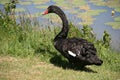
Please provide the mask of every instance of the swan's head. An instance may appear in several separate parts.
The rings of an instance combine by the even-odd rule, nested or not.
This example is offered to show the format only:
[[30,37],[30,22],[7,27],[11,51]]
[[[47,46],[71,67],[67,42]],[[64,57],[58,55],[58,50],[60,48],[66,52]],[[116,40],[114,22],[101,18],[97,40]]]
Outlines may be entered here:
[[58,6],[52,5],[48,7],[44,13],[43,11],[43,15],[50,14],[48,13],[52,13],[61,14],[59,13],[63,12]]

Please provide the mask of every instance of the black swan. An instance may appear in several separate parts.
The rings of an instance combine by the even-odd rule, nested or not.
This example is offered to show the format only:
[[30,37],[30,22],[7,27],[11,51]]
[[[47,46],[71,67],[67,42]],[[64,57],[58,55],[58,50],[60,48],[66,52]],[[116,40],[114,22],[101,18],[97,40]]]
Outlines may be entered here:
[[60,8],[54,5],[52,5],[48,7],[47,10],[42,14],[44,15],[50,13],[55,13],[61,18],[63,25],[63,27],[59,34],[54,38],[54,45],[57,50],[66,58],[68,59],[70,63],[75,65],[76,64],[81,66],[82,67],[86,66],[87,65],[100,65],[104,62],[103,61],[99,59],[96,53],[97,53],[97,51],[93,44],[84,39],[80,38],[67,38],[67,35],[69,30],[68,21],[65,14],[64,13]]

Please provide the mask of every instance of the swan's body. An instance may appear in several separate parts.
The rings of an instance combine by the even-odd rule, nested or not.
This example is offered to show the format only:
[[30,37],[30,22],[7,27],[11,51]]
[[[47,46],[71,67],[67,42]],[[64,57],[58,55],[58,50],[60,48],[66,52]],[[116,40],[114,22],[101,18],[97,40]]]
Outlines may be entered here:
[[44,13],[45,14],[51,13],[55,13],[61,18],[63,25],[63,27],[59,34],[54,38],[54,45],[57,50],[65,57],[69,60],[70,63],[74,64],[78,64],[82,66],[95,64],[96,65],[100,65],[104,62],[98,58],[96,54],[97,53],[96,49],[93,44],[84,39],[80,38],[67,38],[67,35],[69,30],[68,21],[65,14],[64,13],[59,7],[52,5],[51,6],[50,5]]

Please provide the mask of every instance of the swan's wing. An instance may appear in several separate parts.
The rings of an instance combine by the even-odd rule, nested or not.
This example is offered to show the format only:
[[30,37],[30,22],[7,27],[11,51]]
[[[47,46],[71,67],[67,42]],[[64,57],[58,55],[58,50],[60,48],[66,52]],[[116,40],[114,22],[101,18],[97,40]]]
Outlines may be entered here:
[[74,63],[78,63],[79,65],[79,63],[83,65],[88,65],[92,64],[101,65],[102,63],[102,62],[98,57],[96,54],[97,53],[96,49],[93,44],[83,39],[71,38],[73,39],[66,39],[63,43],[65,44],[62,44],[62,52],[61,53],[67,58],[68,58],[69,61]]
[[95,53],[96,55],[96,49],[95,49],[93,44],[86,41],[86,40],[78,38],[70,38],[72,39],[68,39],[65,43],[63,47],[63,52],[67,52],[69,56],[75,57],[80,56],[86,56],[86,54],[91,53]]

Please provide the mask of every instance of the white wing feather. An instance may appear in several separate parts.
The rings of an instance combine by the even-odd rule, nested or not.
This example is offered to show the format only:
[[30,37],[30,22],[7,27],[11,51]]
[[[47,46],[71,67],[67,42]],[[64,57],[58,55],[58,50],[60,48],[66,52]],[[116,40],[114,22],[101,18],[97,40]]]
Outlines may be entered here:
[[68,54],[74,57],[76,57],[76,54],[70,51],[68,51]]

